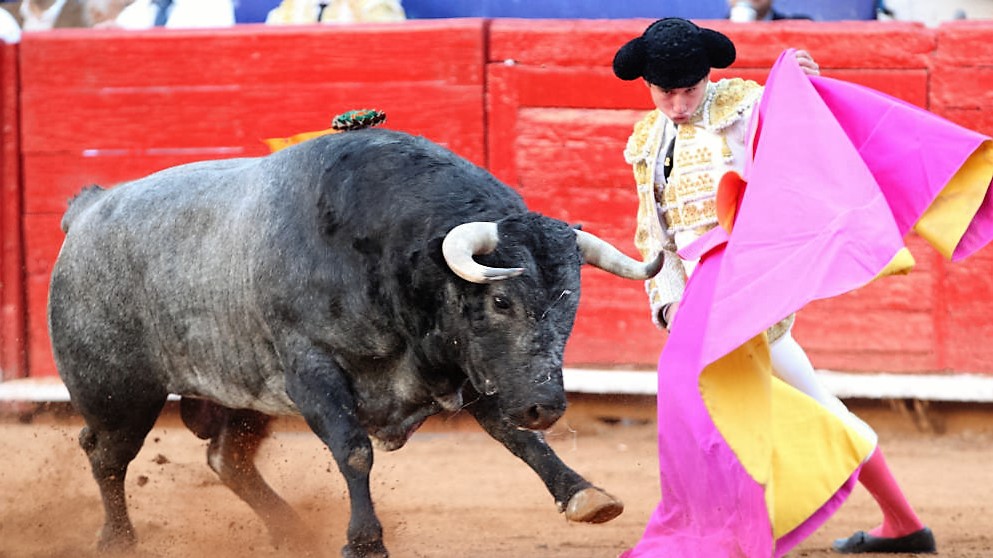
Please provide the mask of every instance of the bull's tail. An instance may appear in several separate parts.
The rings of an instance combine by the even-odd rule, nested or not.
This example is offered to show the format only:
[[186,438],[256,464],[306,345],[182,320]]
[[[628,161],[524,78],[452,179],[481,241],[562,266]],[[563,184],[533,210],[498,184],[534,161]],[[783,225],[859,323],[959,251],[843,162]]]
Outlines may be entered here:
[[61,229],[67,233],[72,222],[82,211],[94,203],[106,190],[98,185],[93,184],[85,187],[68,202],[68,207],[61,220]]

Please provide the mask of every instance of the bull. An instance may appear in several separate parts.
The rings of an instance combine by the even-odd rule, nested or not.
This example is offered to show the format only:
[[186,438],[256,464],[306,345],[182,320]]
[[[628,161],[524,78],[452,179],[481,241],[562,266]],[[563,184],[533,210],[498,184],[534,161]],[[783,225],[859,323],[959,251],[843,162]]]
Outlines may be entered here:
[[568,520],[598,523],[617,517],[624,505],[563,463],[541,436],[566,410],[561,361],[579,302],[581,264],[587,263],[624,277],[643,280],[658,271],[662,260],[640,263],[598,238],[558,220],[528,210],[520,195],[483,169],[425,139],[394,131],[368,129],[318,138],[264,157],[199,162],[174,167],[110,189],[91,186],[72,199],[61,223],[66,237],[50,278],[48,323],[57,369],[85,423],[79,437],[103,500],[105,518],[97,545],[103,549],[127,548],[137,541],[124,498],[126,473],[171,393],[179,396],[183,423],[208,443],[207,462],[221,480],[262,519],[276,545],[291,542],[299,533],[300,519],[261,477],[252,461],[273,415],[300,415],[329,449],[347,485],[351,508],[344,557],[388,557],[370,493],[374,440],[385,450],[398,450],[429,415],[465,410],[492,436],[535,470]]

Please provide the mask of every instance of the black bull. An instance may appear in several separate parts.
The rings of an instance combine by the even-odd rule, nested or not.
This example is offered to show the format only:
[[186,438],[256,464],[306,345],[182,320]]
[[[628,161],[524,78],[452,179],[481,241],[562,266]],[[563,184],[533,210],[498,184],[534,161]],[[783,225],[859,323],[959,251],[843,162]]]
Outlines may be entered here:
[[620,513],[623,505],[564,464],[545,443],[542,434],[566,409],[561,359],[578,305],[582,262],[634,279],[653,276],[661,262],[635,262],[593,236],[528,210],[519,195],[481,168],[424,139],[385,130],[364,130],[323,137],[262,158],[211,161],[175,167],[112,189],[88,188],[71,202],[61,224],[67,235],[51,276],[49,326],[58,370],[86,424],[79,436],[103,498],[106,517],[98,544],[103,548],[127,547],[136,541],[125,500],[124,476],[170,394],[180,395],[183,421],[208,444],[208,462],[224,483],[256,511],[277,543],[289,543],[303,532],[299,518],[257,473],[253,460],[271,415],[300,414],[330,450],[347,483],[352,508],[344,556],[387,556],[368,487],[375,439],[387,450],[398,449],[430,414],[463,409],[540,476],[562,511],[573,521],[604,522]]

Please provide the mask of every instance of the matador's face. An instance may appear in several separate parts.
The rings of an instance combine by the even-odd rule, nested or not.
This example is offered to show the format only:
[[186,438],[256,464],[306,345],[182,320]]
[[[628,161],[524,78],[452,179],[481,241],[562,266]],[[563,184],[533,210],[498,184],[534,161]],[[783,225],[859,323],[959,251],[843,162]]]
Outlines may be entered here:
[[706,93],[709,74],[692,86],[683,88],[665,89],[656,85],[646,82],[648,86],[654,105],[664,114],[677,125],[689,122],[703,102]]

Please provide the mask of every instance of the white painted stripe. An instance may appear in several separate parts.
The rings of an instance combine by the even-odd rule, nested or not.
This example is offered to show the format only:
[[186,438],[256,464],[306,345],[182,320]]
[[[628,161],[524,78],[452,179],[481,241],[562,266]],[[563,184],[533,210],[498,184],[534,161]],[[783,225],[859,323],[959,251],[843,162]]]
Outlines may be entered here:
[[840,398],[901,399],[914,399],[936,401],[975,402],[993,402],[993,376],[963,373],[943,374],[889,374],[845,373],[823,370],[818,373],[826,388]]
[[[57,403],[70,401],[68,391],[59,378],[48,377],[44,378],[32,378],[18,379],[0,382],[0,401],[11,401],[44,403],[49,402]],[[169,400],[179,401],[179,397],[170,395]]]
[[45,402],[69,402],[69,392],[58,378],[28,378],[7,381],[0,383],[0,401]]
[[[875,399],[915,399],[935,401],[978,402],[993,403],[993,376],[963,373],[935,374],[850,373],[820,370],[819,376],[827,389],[842,399],[858,398]],[[655,395],[657,386],[656,373],[652,371],[565,368],[564,373],[564,385],[568,392],[599,394]],[[47,402],[68,402],[69,398],[67,390],[58,378],[30,378],[0,382],[0,401]]]
[[[993,376],[962,373],[935,374],[851,373],[819,370],[818,374],[827,389],[842,399],[856,398],[879,399],[916,399],[936,401],[993,402]],[[600,394],[631,394],[654,395],[657,391],[656,373],[652,371],[632,371],[581,369],[565,369],[564,382],[567,391]]]
[[603,394],[618,394],[655,395],[657,390],[657,376],[655,371],[600,370],[565,368],[564,373],[564,386],[568,392]]

